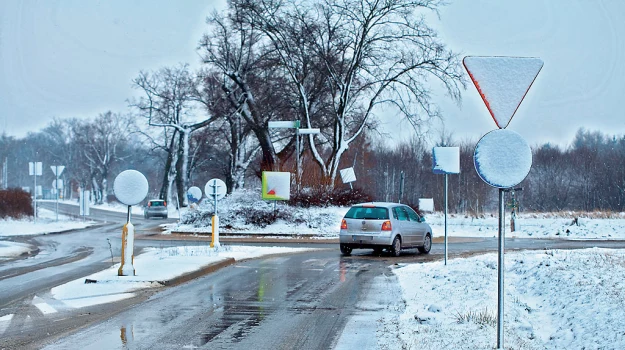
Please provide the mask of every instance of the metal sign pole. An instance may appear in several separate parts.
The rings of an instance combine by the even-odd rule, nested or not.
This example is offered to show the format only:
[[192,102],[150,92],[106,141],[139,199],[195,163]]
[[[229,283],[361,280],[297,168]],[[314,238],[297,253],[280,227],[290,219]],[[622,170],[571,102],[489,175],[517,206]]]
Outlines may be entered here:
[[217,186],[215,183],[213,186],[214,208],[215,214],[216,216],[218,212],[217,207]]
[[445,197],[445,201],[444,222],[444,229],[445,239],[444,248],[445,252],[444,253],[445,255],[444,264],[447,265],[448,255],[448,241],[447,226],[448,204],[448,175],[446,172],[444,176],[445,178],[444,187]]
[[36,183],[37,175],[37,163],[36,161],[32,163],[35,165],[33,166],[34,170],[34,223],[38,222],[37,221],[37,187]]
[[299,121],[297,121],[298,125],[298,126],[295,131],[296,131],[296,185],[297,193],[299,196],[300,190],[300,154],[299,133]]
[[58,167],[59,166],[56,166],[55,177],[55,184],[56,202],[56,221],[58,221],[58,210],[59,186]]
[[505,193],[505,189],[499,188],[499,237],[498,260],[498,308],[497,331],[497,349],[503,349],[504,339],[504,259],[505,225],[504,197]]

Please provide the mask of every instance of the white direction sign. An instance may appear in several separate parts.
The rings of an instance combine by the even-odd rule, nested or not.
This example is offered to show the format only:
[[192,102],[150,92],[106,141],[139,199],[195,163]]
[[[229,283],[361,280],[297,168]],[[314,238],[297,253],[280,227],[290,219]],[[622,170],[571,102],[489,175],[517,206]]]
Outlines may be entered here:
[[351,168],[347,168],[340,170],[340,175],[342,179],[343,183],[348,183],[355,182],[356,180],[355,172],[354,171],[353,167],[349,167]]
[[65,167],[65,166],[58,165],[60,166],[56,166],[52,165],[54,166],[50,166],[52,171],[55,175],[58,178],[62,173]]
[[479,93],[495,122],[500,129],[506,128],[543,66],[543,62],[540,58],[524,57],[502,57],[468,56],[463,59],[464,65]]
[[29,175],[33,175],[40,176],[42,175],[42,162],[29,162]]

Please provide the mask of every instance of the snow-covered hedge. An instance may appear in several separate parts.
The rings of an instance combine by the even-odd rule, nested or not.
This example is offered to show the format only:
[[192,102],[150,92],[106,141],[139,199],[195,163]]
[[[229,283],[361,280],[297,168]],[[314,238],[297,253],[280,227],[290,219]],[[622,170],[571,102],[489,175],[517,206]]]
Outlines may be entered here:
[[[228,230],[233,229],[241,229],[251,227],[263,228],[279,222],[292,226],[298,226],[303,225],[309,228],[323,228],[333,224],[336,219],[333,208],[307,208],[291,206],[284,202],[277,202],[274,210],[274,203],[262,200],[259,192],[250,190],[240,190],[229,195],[219,202],[218,207],[220,226]],[[197,210],[190,210],[181,217],[180,224],[187,225],[198,228],[210,226],[213,213],[213,207],[209,200],[204,200]]]

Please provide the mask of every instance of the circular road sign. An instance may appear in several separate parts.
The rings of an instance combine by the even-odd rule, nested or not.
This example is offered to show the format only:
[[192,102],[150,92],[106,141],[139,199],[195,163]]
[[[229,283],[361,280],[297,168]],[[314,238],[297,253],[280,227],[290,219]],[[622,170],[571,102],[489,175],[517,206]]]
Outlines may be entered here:
[[113,187],[116,198],[122,203],[129,206],[138,204],[145,199],[148,191],[148,182],[144,175],[138,171],[134,170],[125,170],[115,178]]
[[192,203],[196,203],[200,201],[202,197],[202,192],[200,188],[195,186],[192,187],[187,190],[187,197]]
[[532,154],[531,149],[527,142],[517,133],[513,131],[505,129],[498,129],[490,132],[483,136],[476,146],[474,156],[474,162],[476,170],[481,179],[491,186],[499,188],[509,188],[515,186],[525,179],[531,169],[532,161]]
[[227,188],[225,182],[219,179],[214,178],[210,180],[206,183],[204,191],[207,197],[211,198],[213,200],[217,199],[218,200],[224,198],[227,192]]

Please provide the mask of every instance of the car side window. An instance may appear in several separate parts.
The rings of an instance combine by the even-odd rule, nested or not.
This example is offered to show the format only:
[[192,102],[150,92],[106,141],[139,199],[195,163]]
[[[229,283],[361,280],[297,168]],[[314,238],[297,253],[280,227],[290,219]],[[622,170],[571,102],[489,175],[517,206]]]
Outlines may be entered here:
[[420,218],[419,216],[413,209],[409,207],[405,207],[404,209],[408,212],[408,215],[410,219],[410,221],[420,222]]
[[394,207],[393,210],[396,218],[400,221],[407,221],[409,220],[408,215],[404,209],[403,207]]

